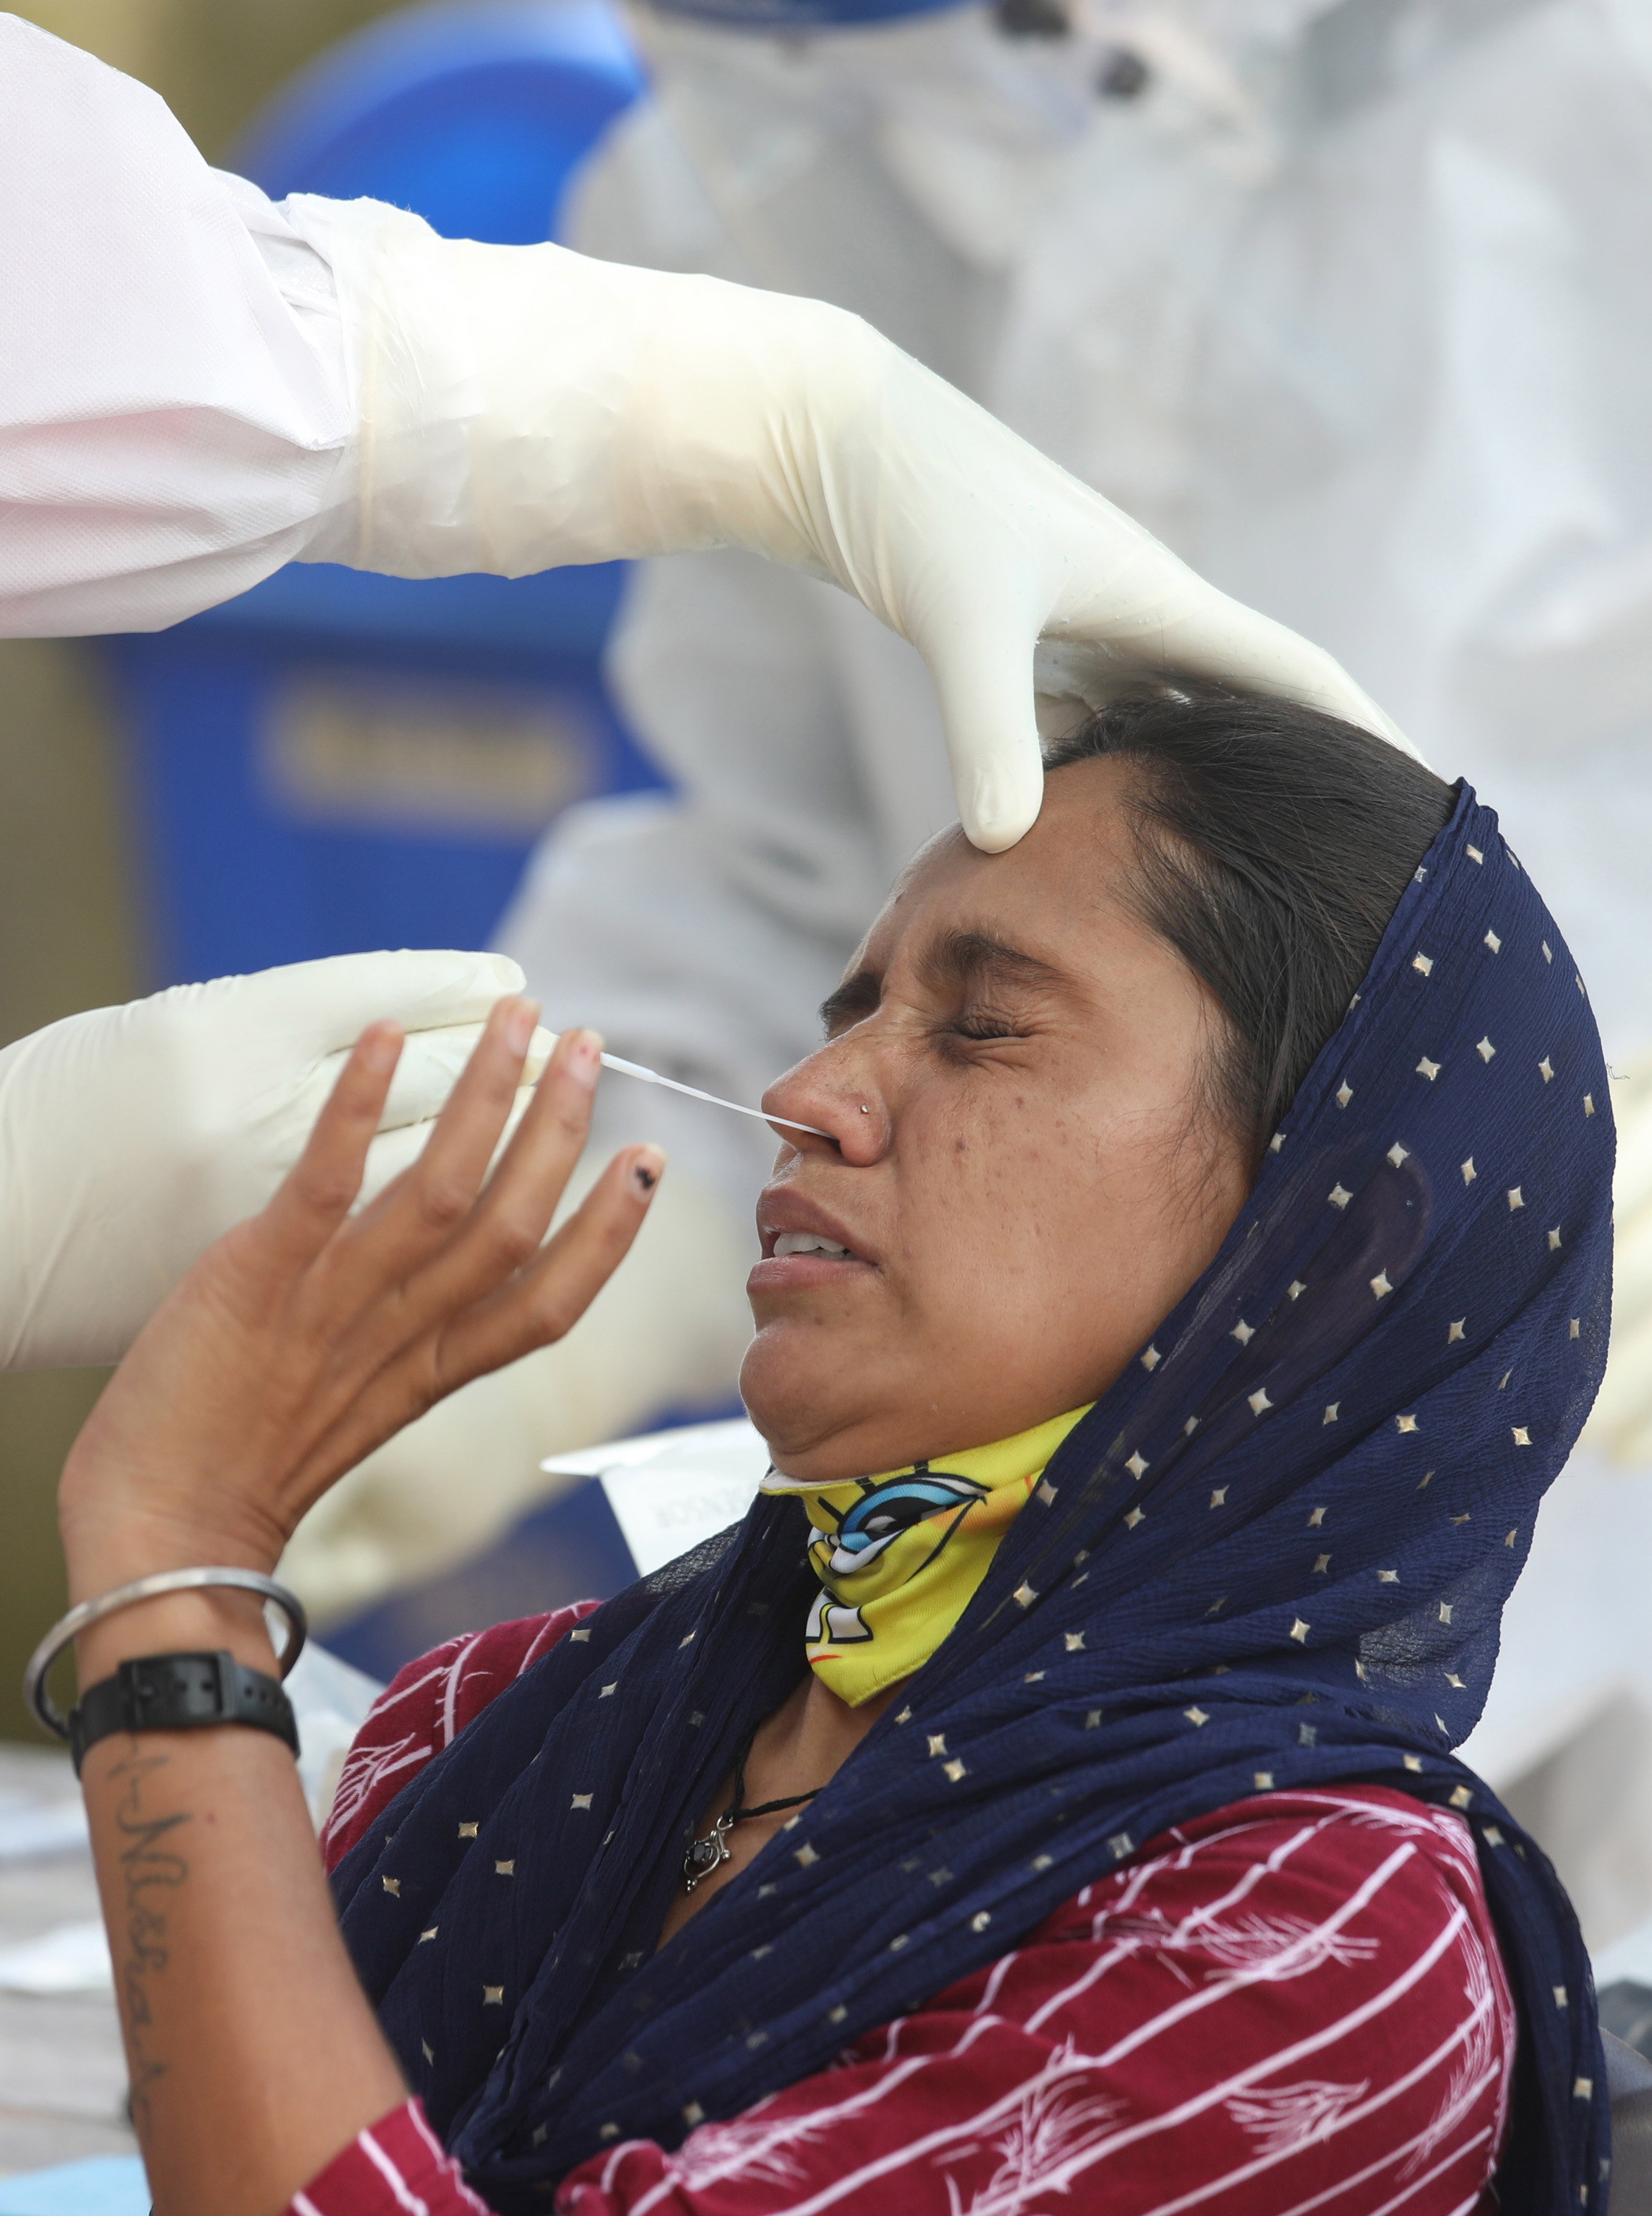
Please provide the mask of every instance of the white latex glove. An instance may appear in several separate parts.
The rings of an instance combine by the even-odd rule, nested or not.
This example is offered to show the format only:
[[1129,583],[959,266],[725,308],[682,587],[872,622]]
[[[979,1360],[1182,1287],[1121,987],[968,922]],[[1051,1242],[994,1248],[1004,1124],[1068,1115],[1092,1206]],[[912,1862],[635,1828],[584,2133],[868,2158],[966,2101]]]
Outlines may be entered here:
[[961,820],[972,840],[990,851],[1013,845],[1036,817],[1043,789],[1033,679],[1035,645],[1047,642],[1041,691],[1094,705],[1144,674],[1219,677],[1328,709],[1403,745],[1399,735],[1329,655],[1215,591],[1127,517],[853,316],[816,301],[590,260],[554,245],[499,246],[442,240],[418,217],[370,201],[340,203],[296,195],[283,209],[334,266],[359,431],[306,557],[420,577],[478,570],[519,576],[557,564],[739,545],[838,583],[924,654],[940,695]]
[[69,1017],[0,1052],[0,1369],[114,1362],[200,1253],[231,1224],[261,1207],[298,1154],[350,1045],[371,1020],[391,1017],[410,1033],[369,1163],[366,1197],[415,1156],[494,1000],[523,985],[518,964],[497,954],[405,951],[340,957],[168,990],[144,1000]]

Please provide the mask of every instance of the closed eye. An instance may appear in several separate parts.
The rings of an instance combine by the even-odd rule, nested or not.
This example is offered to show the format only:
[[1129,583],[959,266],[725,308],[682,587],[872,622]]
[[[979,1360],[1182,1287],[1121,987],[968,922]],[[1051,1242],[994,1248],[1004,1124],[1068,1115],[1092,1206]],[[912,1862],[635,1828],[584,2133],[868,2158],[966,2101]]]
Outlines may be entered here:
[[1025,1025],[1002,1011],[975,1007],[961,1013],[930,1026],[930,1036],[934,1045],[945,1059],[965,1060],[968,1047],[1025,1037]]

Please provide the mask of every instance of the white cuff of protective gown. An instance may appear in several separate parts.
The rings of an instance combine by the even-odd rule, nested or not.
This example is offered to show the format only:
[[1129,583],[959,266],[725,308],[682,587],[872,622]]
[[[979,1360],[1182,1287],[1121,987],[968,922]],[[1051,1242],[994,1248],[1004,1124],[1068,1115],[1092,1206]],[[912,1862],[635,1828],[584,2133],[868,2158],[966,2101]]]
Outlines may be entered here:
[[519,576],[553,564],[739,546],[838,583],[924,655],[940,695],[961,816],[973,840],[991,850],[1013,844],[1037,816],[1042,779],[1034,695],[1034,653],[1041,638],[1057,648],[1070,691],[1091,704],[1147,675],[1211,676],[1303,699],[1404,742],[1329,656],[1214,591],[1127,518],[852,315],[816,301],[590,260],[556,246],[505,247],[442,240],[415,216],[373,203],[294,199],[285,208],[335,270],[359,430],[310,556],[417,577],[476,569]]
[[517,963],[496,954],[408,951],[347,956],[170,989],[144,1000],[71,1016],[0,1051],[0,1369],[114,1362],[211,1240],[265,1203],[298,1154],[352,1044],[372,1020],[395,1019],[408,1035],[369,1160],[364,1193],[377,1191],[416,1154],[496,999],[523,984]]
[[[750,1216],[672,1161],[629,1254],[567,1338],[473,1383],[434,1407],[351,1472],[304,1517],[283,1556],[280,1573],[322,1625],[460,1563],[488,1546],[522,1514],[577,1481],[542,1473],[542,1460],[640,1430],[668,1407],[715,1406],[728,1399],[752,1327],[743,1282],[757,1251]],[[604,1166],[599,1158],[583,1163],[559,1213],[574,1208]]]

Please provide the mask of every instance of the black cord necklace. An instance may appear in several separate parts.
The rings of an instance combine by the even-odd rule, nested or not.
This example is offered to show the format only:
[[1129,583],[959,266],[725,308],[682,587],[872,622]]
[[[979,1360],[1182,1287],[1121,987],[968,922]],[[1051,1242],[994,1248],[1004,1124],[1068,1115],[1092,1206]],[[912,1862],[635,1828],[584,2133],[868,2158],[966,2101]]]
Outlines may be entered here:
[[814,1798],[823,1788],[818,1788],[795,1796],[774,1800],[750,1807],[741,1806],[745,1787],[745,1768],[755,1736],[755,1727],[744,1739],[735,1757],[732,1798],[727,1809],[717,1817],[707,1835],[691,1840],[682,1862],[685,1893],[692,1893],[698,1883],[732,1856],[727,1837],[735,1824],[801,1806]]

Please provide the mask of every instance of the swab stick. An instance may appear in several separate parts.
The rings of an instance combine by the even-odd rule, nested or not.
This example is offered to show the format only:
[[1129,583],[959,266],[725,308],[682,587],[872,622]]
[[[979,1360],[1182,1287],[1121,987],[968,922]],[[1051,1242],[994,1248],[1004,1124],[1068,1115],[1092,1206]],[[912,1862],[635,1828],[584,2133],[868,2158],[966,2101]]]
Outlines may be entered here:
[[[829,1138],[832,1136],[814,1127],[727,1100],[620,1057],[604,1052],[599,1058],[603,1066],[619,1074],[671,1089],[708,1104],[760,1120]],[[550,1033],[549,1037],[553,1044],[556,1035]]]

